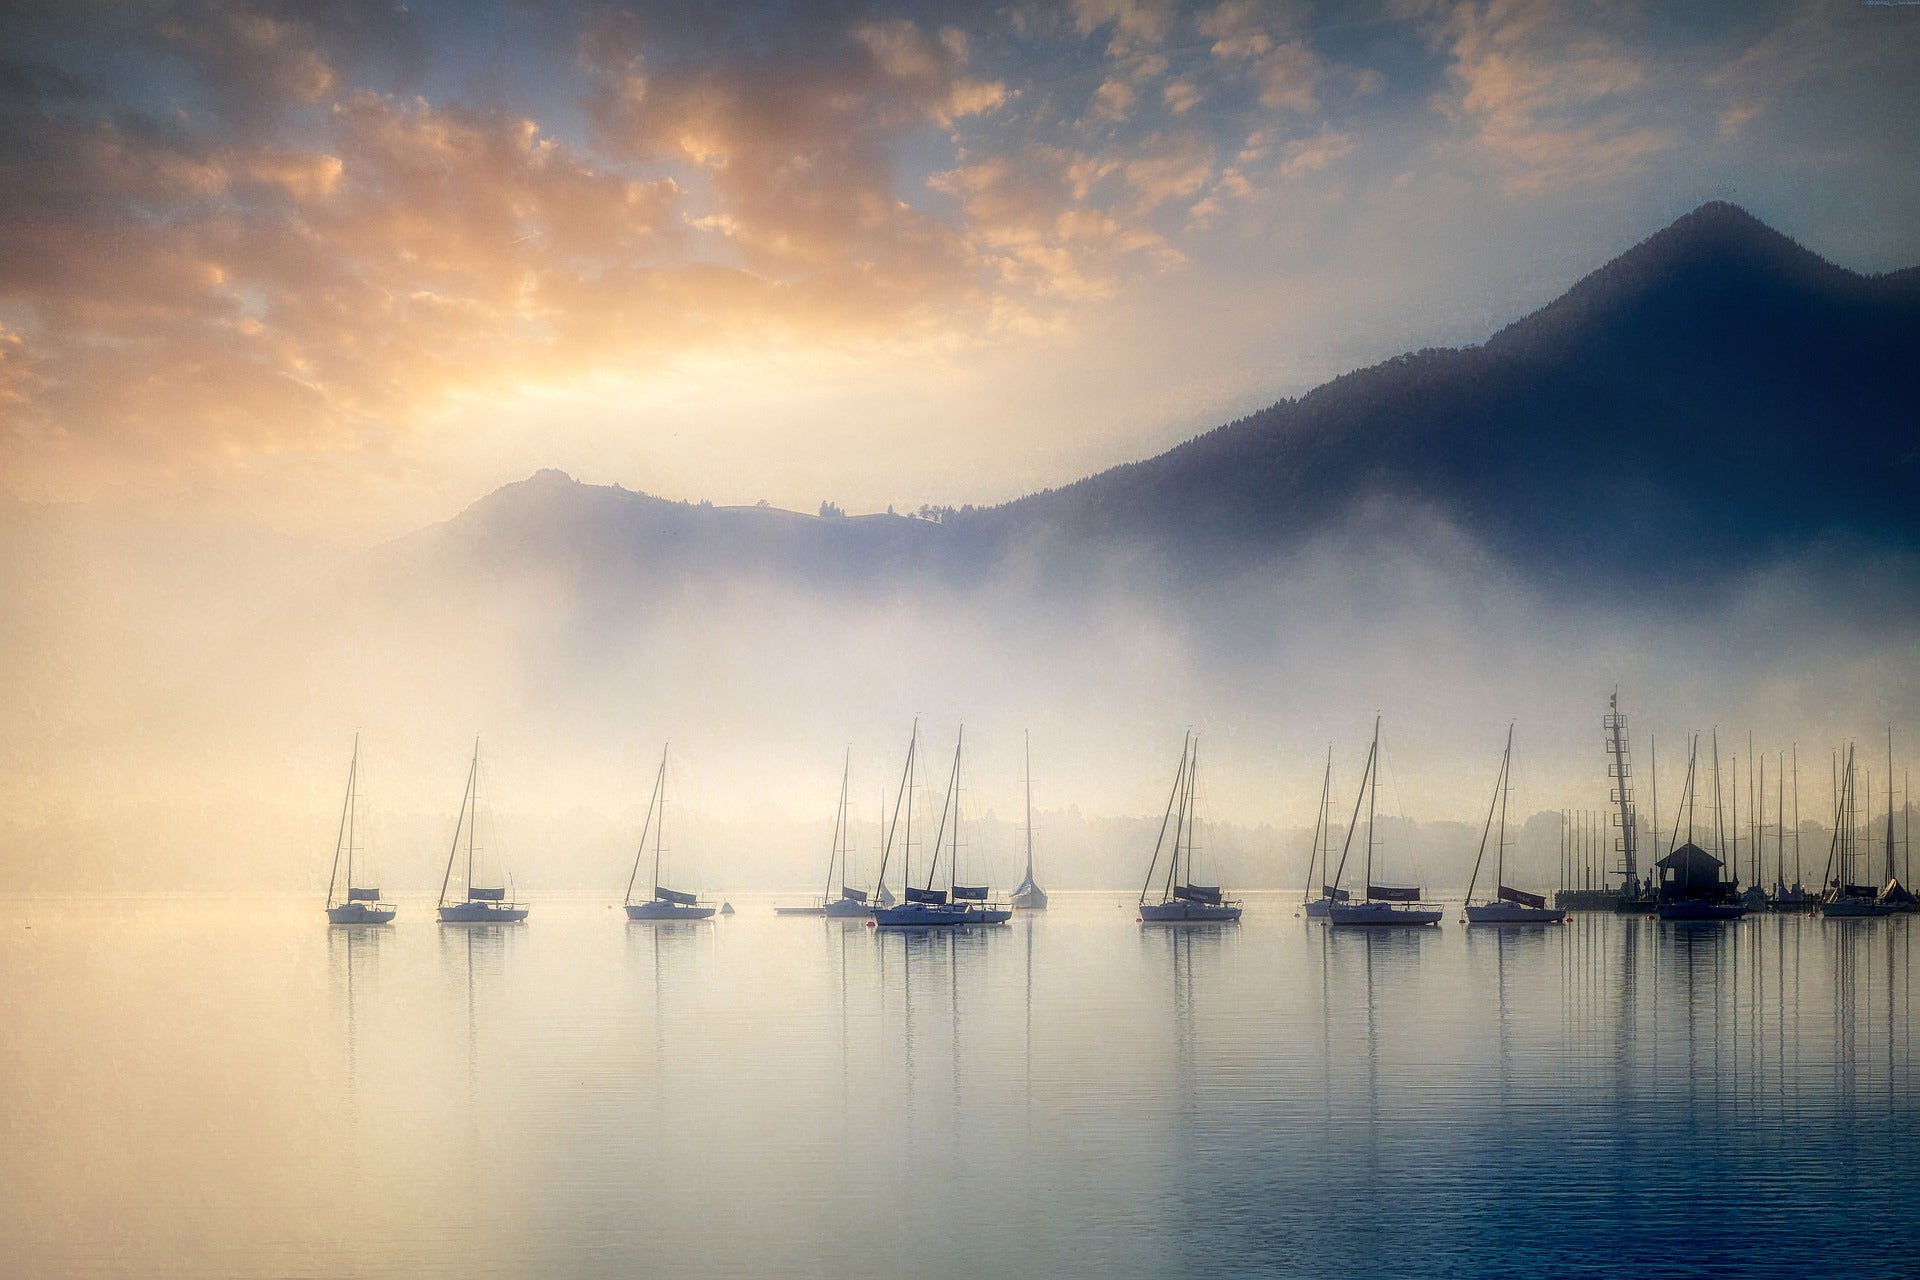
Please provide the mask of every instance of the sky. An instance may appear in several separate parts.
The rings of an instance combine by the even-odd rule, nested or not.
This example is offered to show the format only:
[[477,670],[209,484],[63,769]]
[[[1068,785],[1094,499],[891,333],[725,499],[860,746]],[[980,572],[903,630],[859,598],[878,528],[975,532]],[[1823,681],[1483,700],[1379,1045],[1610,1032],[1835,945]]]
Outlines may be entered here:
[[10,499],[356,546],[406,533],[544,465],[674,498],[861,510],[1001,500],[1161,449],[1194,432],[1403,350],[1477,341],[1705,199],[1731,199],[1843,266],[1876,272],[1920,263],[1920,7],[1828,0],[1738,4],[1373,3],[757,4],[23,3],[0,14],[0,488]]

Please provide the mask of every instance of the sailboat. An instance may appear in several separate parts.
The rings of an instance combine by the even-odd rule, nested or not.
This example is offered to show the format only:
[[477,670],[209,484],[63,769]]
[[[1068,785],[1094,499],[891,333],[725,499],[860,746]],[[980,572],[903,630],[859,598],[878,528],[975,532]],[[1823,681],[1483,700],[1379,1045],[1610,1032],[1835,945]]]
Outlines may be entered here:
[[[1224,897],[1221,887],[1193,884],[1193,863],[1196,840],[1197,813],[1194,801],[1197,773],[1197,737],[1190,732],[1184,737],[1181,759],[1139,901],[1139,921],[1144,924],[1235,923],[1242,917],[1241,902]],[[1163,852],[1167,854],[1165,876],[1158,875]],[[1167,839],[1171,827],[1172,841]]]
[[[1421,888],[1387,886],[1374,883],[1375,816],[1377,799],[1380,720],[1376,717],[1374,734],[1356,803],[1353,820],[1349,823],[1341,860],[1333,878],[1334,893],[1329,908],[1329,921],[1336,925],[1389,926],[1439,924],[1442,910],[1423,904]],[[1368,805],[1367,841],[1365,852],[1365,899],[1356,902],[1338,893],[1363,797]]]
[[[477,849],[478,783],[479,742],[477,738],[438,903],[438,915],[441,923],[508,923],[526,920],[529,910],[513,901],[508,886],[481,886],[474,883],[474,866]],[[463,831],[466,845],[462,897],[450,900],[451,874],[461,849]]]
[[[850,748],[843,766],[843,778],[824,892],[818,904],[797,906],[776,906],[776,915],[800,916],[822,916],[832,918],[861,918],[870,914],[871,909],[866,891],[845,884],[847,862],[850,852],[848,837],[848,806],[850,770]],[[840,873],[841,887],[837,897],[833,890],[836,867]]]
[[1887,818],[1885,832],[1885,883],[1874,902],[1891,914],[1911,913],[1920,910],[1920,900],[1899,880],[1896,869],[1896,847],[1894,827],[1894,805],[1892,728],[1888,728]]
[[[1505,751],[1476,860],[1466,896],[1465,914],[1468,924],[1537,924],[1560,923],[1566,918],[1564,909],[1547,906],[1545,896],[1511,888],[1505,883],[1504,858],[1507,799],[1510,783],[1510,768],[1513,728],[1510,724]],[[1498,810],[1498,832],[1495,844],[1496,858],[1495,874],[1496,894],[1490,901],[1476,904],[1473,897],[1489,836],[1493,830],[1496,805]]]
[[1855,828],[1857,809],[1854,780],[1854,751],[1850,744],[1840,786],[1837,790],[1834,831],[1825,878],[1828,886],[1820,902],[1821,914],[1828,918],[1867,918],[1893,914],[1892,909],[1879,903],[1874,885],[1854,882],[1854,867],[1858,856]]
[[[876,881],[874,923],[877,927],[898,928],[954,927],[967,922],[967,907],[949,900],[949,892],[932,888],[933,875],[937,869],[937,844],[934,864],[929,867],[926,888],[917,887],[913,881],[911,859],[912,806],[913,784],[917,753],[917,723],[916,719],[894,808],[894,820],[888,826]],[[887,906],[880,901],[885,889],[885,876],[896,830],[902,830],[904,900]],[[955,773],[957,778],[959,750],[956,746]],[[901,822],[903,811],[905,819],[903,830]]]
[[[385,924],[394,919],[398,909],[382,900],[378,887],[363,887],[355,884],[354,868],[357,816],[357,771],[358,737],[356,733],[332,868],[330,872],[326,912],[331,925]],[[344,852],[345,880],[341,885],[340,874]],[[344,887],[344,895],[337,893]]]
[[1032,812],[1031,799],[1030,735],[1025,739],[1026,783],[1026,827],[1025,831],[1026,853],[1026,867],[1023,880],[1011,897],[1011,906],[1017,910],[1045,910],[1048,905],[1048,896],[1037,884],[1034,877]]
[[[1329,815],[1332,749],[1330,744],[1323,780],[1323,789],[1316,817],[1316,825],[1304,892],[1304,912],[1308,918],[1328,919],[1332,902],[1346,900],[1349,894],[1323,882],[1330,857],[1330,832]],[[1321,873],[1320,897],[1313,897],[1316,866]]]
[[[624,900],[625,909],[629,920],[655,923],[707,919],[714,915],[715,907],[701,903],[696,894],[670,889],[660,883],[660,875],[665,809],[665,781],[670,747],[663,745],[663,753]],[[633,893],[639,868],[646,855],[649,831],[653,835],[652,897],[636,901]]]
[[948,792],[936,838],[933,858],[929,873],[929,888],[934,869],[938,867],[942,836],[951,831],[948,844],[949,891],[954,904],[964,906],[967,924],[1002,924],[1011,920],[1012,910],[1008,905],[993,899],[989,885],[967,885],[959,882],[962,814],[961,760],[964,730],[962,726],[958,737]]

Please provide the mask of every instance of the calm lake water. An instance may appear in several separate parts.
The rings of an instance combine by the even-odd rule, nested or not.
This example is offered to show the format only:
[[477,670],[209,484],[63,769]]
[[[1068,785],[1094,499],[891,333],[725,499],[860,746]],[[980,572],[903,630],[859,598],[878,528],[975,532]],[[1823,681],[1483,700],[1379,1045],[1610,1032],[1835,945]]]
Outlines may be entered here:
[[524,927],[444,928],[415,900],[388,929],[328,929],[315,902],[279,898],[0,903],[0,1273],[28,1275],[1343,1276],[1914,1275],[1920,1263],[1920,1121],[1912,998],[1918,918],[1843,923],[1784,916],[1694,929],[1600,915],[1533,932],[1440,930],[1339,934],[1295,916],[1295,898],[1253,895],[1238,929],[1143,929],[1122,896],[1057,894],[1054,910],[995,929],[900,937],[841,922],[773,917],[769,900],[734,899],[740,914],[704,925],[633,926],[603,900],[539,900]]

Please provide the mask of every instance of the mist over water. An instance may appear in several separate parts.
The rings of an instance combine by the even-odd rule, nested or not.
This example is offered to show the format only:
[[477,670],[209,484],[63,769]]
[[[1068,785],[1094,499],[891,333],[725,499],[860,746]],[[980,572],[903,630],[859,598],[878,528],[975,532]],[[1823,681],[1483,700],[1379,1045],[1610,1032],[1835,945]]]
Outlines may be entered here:
[[416,898],[391,928],[325,929],[312,901],[274,897],[0,903],[0,962],[8,973],[0,1090],[9,1100],[0,1231],[11,1267],[32,1275],[777,1275],[1356,1276],[1820,1273],[1844,1237],[1849,1276],[1906,1275],[1916,1113],[1911,922],[1759,917],[1719,930],[1594,915],[1535,931],[1335,932],[1295,917],[1296,898],[1256,894],[1238,930],[1151,930],[1135,925],[1130,896],[1059,893],[1052,910],[1002,928],[916,936],[770,914],[770,899],[742,900],[738,916],[692,927],[629,926],[604,896],[546,899],[523,928],[441,928]]
[[[0,822],[15,887],[45,892],[313,888],[323,874],[352,734],[360,732],[371,865],[397,890],[436,885],[474,736],[482,737],[487,805],[518,883],[530,891],[596,889],[624,878],[662,742],[674,742],[673,821],[703,886],[736,892],[812,883],[829,838],[843,752],[852,747],[854,837],[870,862],[882,793],[891,793],[915,717],[934,756],[966,725],[968,821],[1000,884],[1019,870],[1023,735],[1031,733],[1042,858],[1062,887],[1123,887],[1146,854],[1183,732],[1201,734],[1204,811],[1224,882],[1252,887],[1300,884],[1326,753],[1333,747],[1336,814],[1352,802],[1375,711],[1385,716],[1382,818],[1432,828],[1414,840],[1418,875],[1440,888],[1463,885],[1508,721],[1516,721],[1514,823],[1607,804],[1598,719],[1618,684],[1644,785],[1657,739],[1663,801],[1678,798],[1685,733],[1722,725],[1724,753],[1803,751],[1801,818],[1823,822],[1832,806],[1822,755],[1850,737],[1911,736],[1920,686],[1913,576],[1900,556],[1816,552],[1694,591],[1634,596],[1529,580],[1432,515],[1367,507],[1283,557],[1195,574],[1142,549],[1032,544],[976,566],[846,576],[846,565],[719,572],[619,558],[632,549],[575,533],[545,541],[489,509],[376,553],[341,553],[330,570],[311,549],[219,549],[217,537],[156,544],[41,529],[13,563],[38,605],[8,632],[11,706]],[[617,493],[536,478],[522,495],[537,514]],[[1535,823],[1514,854],[1539,880],[1557,872],[1557,837]],[[735,513],[809,528],[812,516]]]

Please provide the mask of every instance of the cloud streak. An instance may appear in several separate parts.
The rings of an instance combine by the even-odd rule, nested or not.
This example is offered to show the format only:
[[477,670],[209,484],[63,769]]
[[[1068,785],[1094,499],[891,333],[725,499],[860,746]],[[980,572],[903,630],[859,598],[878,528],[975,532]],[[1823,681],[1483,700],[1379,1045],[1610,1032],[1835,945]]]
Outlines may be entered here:
[[[1317,219],[1390,209],[1402,190],[1485,186],[1509,201],[1626,190],[1670,158],[1759,143],[1780,93],[1805,95],[1854,75],[1883,79],[1915,56],[1915,37],[1878,20],[1798,5],[1681,34],[1629,5],[1581,11],[1525,0],[1367,6],[1079,0],[1068,8],[849,7],[693,12],[661,6],[421,15],[389,2],[160,1],[95,15],[31,4],[9,14],[0,83],[0,473],[15,492],[62,498],[129,483],[192,486],[283,462],[414,457],[424,424],[549,389],[644,378],[685,361],[745,351],[955,351],[1074,330],[1245,244],[1305,241]],[[504,34],[521,40],[512,60],[479,52]],[[1447,215],[1472,220],[1473,201],[1454,197]]]

